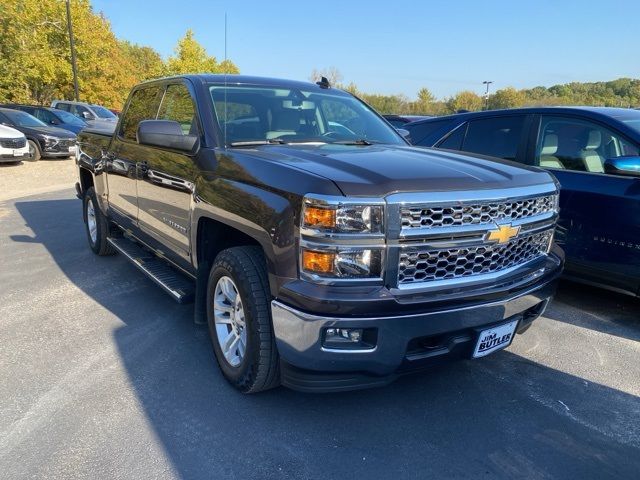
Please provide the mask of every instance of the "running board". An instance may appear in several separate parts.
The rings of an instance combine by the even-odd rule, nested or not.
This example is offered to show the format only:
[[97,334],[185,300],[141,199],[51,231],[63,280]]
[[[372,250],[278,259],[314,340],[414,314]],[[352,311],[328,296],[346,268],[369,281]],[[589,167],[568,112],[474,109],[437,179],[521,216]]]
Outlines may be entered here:
[[176,301],[181,304],[192,302],[194,300],[195,286],[195,282],[173,268],[152,253],[145,250],[137,243],[124,237],[107,238],[107,240],[117,251],[123,255],[135,266],[165,291]]

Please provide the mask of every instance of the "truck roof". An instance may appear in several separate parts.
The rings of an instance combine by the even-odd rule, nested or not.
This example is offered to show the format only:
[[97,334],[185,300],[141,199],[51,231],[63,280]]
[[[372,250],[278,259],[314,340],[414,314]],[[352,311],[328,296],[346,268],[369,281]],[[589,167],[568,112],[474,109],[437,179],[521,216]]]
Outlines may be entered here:
[[187,79],[195,83],[203,84],[226,83],[229,85],[257,85],[274,87],[307,89],[312,88],[320,88],[317,84],[311,82],[267,77],[254,76],[235,74],[206,74],[187,74],[171,76],[148,81],[140,84],[146,84],[173,79]]

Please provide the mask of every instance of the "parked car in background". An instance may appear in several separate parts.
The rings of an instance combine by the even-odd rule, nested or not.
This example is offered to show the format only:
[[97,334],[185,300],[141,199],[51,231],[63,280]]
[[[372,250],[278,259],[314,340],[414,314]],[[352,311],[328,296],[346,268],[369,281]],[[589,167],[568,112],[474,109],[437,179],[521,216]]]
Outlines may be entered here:
[[557,237],[567,256],[566,274],[573,279],[602,286],[634,295],[640,295],[640,111],[629,109],[590,107],[545,107],[468,113],[435,118],[405,125],[410,134],[412,142],[417,145],[478,153],[549,169],[563,186],[560,201],[561,213]]
[[51,107],[68,112],[85,121],[89,126],[93,127],[113,130],[113,129],[119,118],[115,114],[105,107],[98,105],[80,102],[61,100],[53,100]]
[[396,128],[404,128],[404,125],[412,122],[432,118],[431,116],[419,115],[405,115],[385,114],[387,115],[382,115],[390,124]]
[[0,108],[0,123],[6,126],[12,127],[24,134],[27,140],[30,154],[35,162],[42,157],[67,157],[75,155],[76,151],[76,135],[70,131],[60,128],[47,125],[35,117],[23,111],[5,108]]
[[18,163],[26,159],[30,159],[29,147],[25,135],[19,131],[13,128],[4,125],[0,125],[0,163]]
[[43,106],[16,104],[6,104],[0,106],[1,107],[9,108],[23,111],[34,116],[49,126],[53,126],[63,128],[77,134],[88,125],[85,121],[66,111]]
[[552,242],[557,216],[558,185],[548,172],[513,164],[496,165],[491,159],[412,147],[379,115],[355,97],[327,85],[236,75],[230,85],[224,75],[187,75],[145,82],[133,89],[113,136],[87,128],[79,134],[77,194],[83,202],[87,241],[98,256],[119,252],[180,302],[195,300],[196,319],[207,320],[216,358],[226,380],[243,392],[256,392],[282,384],[305,391],[334,391],[387,384],[401,373],[423,369],[450,359],[481,357],[507,346],[543,312],[554,292],[563,261],[562,251]]

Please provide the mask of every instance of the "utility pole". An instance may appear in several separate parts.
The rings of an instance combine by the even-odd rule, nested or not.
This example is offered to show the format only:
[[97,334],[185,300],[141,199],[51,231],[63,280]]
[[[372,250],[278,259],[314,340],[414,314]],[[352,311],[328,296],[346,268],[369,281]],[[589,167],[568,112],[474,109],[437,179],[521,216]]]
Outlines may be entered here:
[[488,110],[489,89],[490,84],[494,83],[492,82],[494,81],[483,81],[482,83],[486,86],[485,97],[485,110]]
[[70,0],[66,0],[66,8],[68,29],[70,46],[73,77],[75,98],[75,101],[79,101],[79,92],[77,76],[76,56],[74,39],[72,25],[70,6]]

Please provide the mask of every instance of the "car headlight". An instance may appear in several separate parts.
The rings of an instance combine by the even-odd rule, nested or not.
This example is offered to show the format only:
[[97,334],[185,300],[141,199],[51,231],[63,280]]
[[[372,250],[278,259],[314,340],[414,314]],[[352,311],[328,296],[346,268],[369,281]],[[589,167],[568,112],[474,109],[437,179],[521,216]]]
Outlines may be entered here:
[[332,234],[362,234],[376,236],[384,233],[384,206],[380,200],[375,204],[356,201],[356,203],[345,200],[331,202],[319,197],[305,197],[302,212],[302,227],[304,231],[311,232]]
[[45,142],[45,147],[51,147],[58,143],[58,139],[57,138],[45,135],[43,135],[43,138]]
[[336,247],[324,248],[314,246],[306,246],[301,248],[301,268],[303,273],[314,279],[379,279],[382,273],[383,255],[383,249],[377,248]]
[[384,233],[384,200],[376,198],[353,198],[306,195],[303,200],[300,224],[301,237],[299,262],[301,275],[309,280],[321,282],[335,280],[381,280],[383,273],[383,264],[385,248]]

